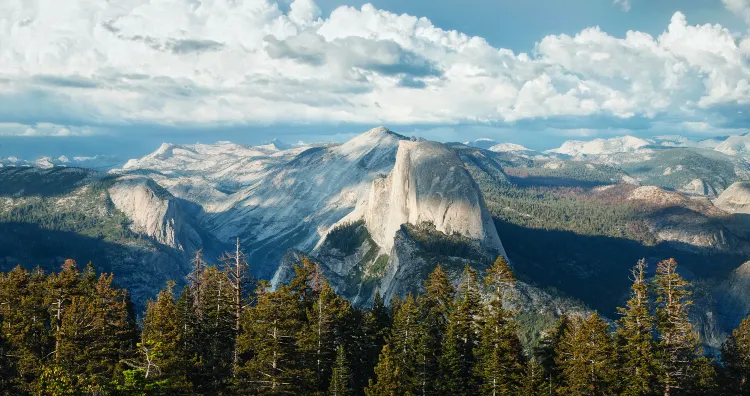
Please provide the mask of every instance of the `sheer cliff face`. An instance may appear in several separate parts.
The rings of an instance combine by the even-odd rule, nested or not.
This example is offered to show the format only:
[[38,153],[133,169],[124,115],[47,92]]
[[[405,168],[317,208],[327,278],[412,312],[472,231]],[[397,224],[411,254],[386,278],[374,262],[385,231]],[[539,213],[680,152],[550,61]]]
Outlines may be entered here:
[[164,245],[183,251],[190,252],[201,248],[202,244],[200,236],[187,222],[176,199],[150,179],[137,177],[128,177],[122,179],[109,188],[109,195],[115,207],[127,215],[131,221],[133,230],[149,237]]
[[479,242],[484,247],[505,254],[490,214],[486,208],[481,192],[457,155],[439,142],[427,142],[401,141],[397,153],[395,166],[387,178],[374,180],[368,199],[357,212],[363,217],[374,241],[386,251],[390,251],[394,244],[394,237],[402,224],[418,224],[426,222],[432,222],[438,231],[448,234],[457,233]]

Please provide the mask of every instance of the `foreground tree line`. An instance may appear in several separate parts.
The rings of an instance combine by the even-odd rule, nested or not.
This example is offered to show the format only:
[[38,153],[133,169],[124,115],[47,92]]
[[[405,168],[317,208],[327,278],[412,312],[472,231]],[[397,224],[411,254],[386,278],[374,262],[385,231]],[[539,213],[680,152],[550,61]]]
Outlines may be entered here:
[[555,326],[543,334],[539,349],[523,351],[513,311],[502,304],[516,282],[506,261],[500,256],[482,277],[468,265],[456,287],[440,265],[425,280],[425,294],[392,299],[389,309],[378,296],[371,309],[361,310],[336,294],[312,261],[302,258],[290,283],[272,290],[266,282],[250,283],[247,274],[247,264],[238,244],[236,251],[223,257],[219,266],[209,266],[198,253],[186,286],[177,294],[171,282],[147,307],[139,326],[127,292],[113,284],[113,275],[97,275],[91,265],[80,271],[74,261],[68,259],[57,274],[17,268],[0,276],[0,390],[6,394],[74,395],[81,394],[113,394],[136,395],[188,394],[431,395],[662,395],[750,395],[750,317],[725,342],[720,360],[703,357],[694,327],[689,321],[690,285],[676,273],[677,263],[670,259],[658,264],[655,279],[646,280],[644,260],[633,267],[631,296],[616,326],[596,314],[560,317]]

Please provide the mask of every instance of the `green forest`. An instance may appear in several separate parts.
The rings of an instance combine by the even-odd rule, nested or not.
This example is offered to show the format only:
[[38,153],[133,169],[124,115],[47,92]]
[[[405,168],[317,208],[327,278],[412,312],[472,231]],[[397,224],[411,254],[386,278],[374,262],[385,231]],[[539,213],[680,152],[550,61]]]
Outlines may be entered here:
[[454,283],[440,265],[424,280],[424,294],[396,297],[388,303],[377,297],[371,308],[359,309],[337,294],[322,276],[318,264],[302,257],[289,284],[272,288],[267,282],[250,280],[246,260],[238,245],[234,252],[223,255],[217,265],[209,265],[198,251],[186,286],[178,292],[170,281],[140,316],[136,314],[128,294],[110,274],[97,274],[91,263],[81,269],[74,260],[67,260],[57,273],[17,268],[0,276],[0,390],[10,395],[352,395],[750,395],[750,317],[726,339],[719,357],[704,356],[696,330],[687,317],[691,303],[691,285],[677,273],[677,262],[672,259],[659,262],[654,278],[647,278],[643,259],[632,268],[630,297],[615,323],[595,313],[559,317],[554,325],[543,333],[533,349],[523,349],[517,314],[502,303],[515,286],[514,272],[501,255],[482,275],[468,266]]

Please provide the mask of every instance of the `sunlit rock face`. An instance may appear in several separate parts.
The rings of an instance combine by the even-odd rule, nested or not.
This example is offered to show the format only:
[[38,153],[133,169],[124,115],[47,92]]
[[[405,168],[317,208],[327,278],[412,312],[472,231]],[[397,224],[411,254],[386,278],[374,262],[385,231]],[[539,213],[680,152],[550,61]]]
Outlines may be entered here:
[[457,233],[479,242],[483,247],[503,253],[504,251],[491,217],[485,205],[481,192],[454,151],[437,142],[415,141],[402,141],[399,145],[395,165],[388,177],[374,180],[367,200],[357,210],[354,216],[362,216],[374,241],[388,252],[393,248],[395,234],[403,224],[411,224],[432,223],[438,231],[448,234]]

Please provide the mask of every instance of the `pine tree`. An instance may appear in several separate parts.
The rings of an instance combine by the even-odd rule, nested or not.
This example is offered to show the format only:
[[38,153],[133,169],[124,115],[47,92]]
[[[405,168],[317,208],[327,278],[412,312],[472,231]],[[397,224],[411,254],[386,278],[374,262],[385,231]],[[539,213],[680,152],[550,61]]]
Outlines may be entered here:
[[654,283],[656,297],[656,327],[659,333],[658,353],[660,367],[659,380],[665,396],[669,395],[686,388],[690,380],[691,365],[700,354],[699,340],[693,324],[689,321],[688,310],[692,303],[689,299],[691,293],[689,290],[690,284],[677,273],[677,263],[673,258],[659,262]]
[[386,336],[391,325],[391,320],[389,311],[384,302],[379,292],[376,292],[372,308],[363,313],[353,311],[361,315],[360,323],[357,327],[362,333],[353,346],[348,351],[352,356],[352,370],[358,374],[354,378],[355,388],[358,392],[364,389],[367,385],[369,379],[373,377],[376,364],[377,366],[379,354],[382,350],[385,343]]
[[750,316],[742,321],[737,329],[735,329],[722,346],[721,355],[724,366],[722,371],[723,387],[726,393],[732,395],[740,395],[745,396],[750,395]]
[[196,309],[194,304],[196,299],[193,293],[194,288],[187,284],[181,292],[175,304],[176,308],[176,320],[179,356],[181,356],[182,364],[185,374],[188,384],[199,378],[201,345],[199,324]]
[[378,363],[375,369],[375,380],[370,379],[369,385],[365,390],[365,396],[410,396],[414,395],[412,382],[400,361],[400,359],[393,350],[391,345],[386,344],[381,352]]
[[231,283],[225,273],[214,266],[205,266],[196,277],[197,290],[193,292],[195,309],[197,321],[197,332],[196,337],[198,342],[199,368],[196,373],[199,378],[191,379],[192,383],[198,387],[198,392],[221,390],[228,386],[232,373],[233,353],[235,340],[234,333],[235,323],[234,316],[235,312],[233,301],[234,297]]
[[524,371],[522,376],[521,383],[518,394],[521,396],[541,396],[550,394],[550,392],[545,375],[544,369],[539,361],[535,358],[531,358],[526,363]]
[[476,271],[466,265],[454,305],[450,312],[449,321],[442,353],[441,370],[444,376],[443,385],[443,393],[457,395],[477,394],[478,390],[474,369],[476,360],[475,355],[475,349],[478,343],[478,334],[481,324],[478,320],[481,313],[481,298],[479,292],[479,284]]
[[562,344],[566,331],[571,325],[571,319],[566,315],[562,315],[557,320],[554,326],[543,334],[539,345],[534,352],[535,357],[538,359],[544,370],[545,376],[546,386],[548,390],[547,394],[553,394],[556,389],[562,385],[563,380],[561,368],[556,364],[556,353]]
[[510,267],[503,256],[499,256],[493,265],[487,272],[485,283],[491,297],[489,303],[484,309],[483,320],[484,324],[480,334],[479,345],[476,351],[477,357],[476,373],[481,380],[480,389],[482,393],[491,396],[516,394],[523,368],[523,359],[521,343],[517,335],[517,326],[512,317],[512,313],[503,308],[503,298],[506,291],[515,282]]
[[[394,316],[393,325],[386,345],[381,353],[379,362],[375,369],[377,382],[368,386],[368,394],[384,394],[379,392],[397,388],[404,394],[418,394],[422,386],[417,382],[418,372],[417,368],[419,352],[419,342],[424,331],[419,321],[419,310],[411,294],[406,299],[400,302]],[[388,370],[394,370],[398,373],[398,377],[383,374]],[[387,383],[394,380],[399,380],[398,384]]]
[[348,396],[353,394],[352,381],[352,374],[349,367],[345,351],[343,346],[339,345],[337,349],[335,365],[334,366],[328,391],[329,396]]
[[173,293],[174,282],[170,281],[164,290],[159,293],[156,300],[148,303],[144,317],[140,348],[142,364],[140,365],[145,381],[158,382],[161,390],[168,393],[188,393],[192,392],[192,386],[188,381],[188,374],[185,366],[191,357],[183,355],[183,332],[180,325],[178,310]]
[[[113,287],[111,275],[102,274],[92,290],[86,290],[86,295],[74,295],[70,297],[56,333],[56,356],[55,365],[62,369],[65,374],[74,378],[76,386],[93,393],[112,393],[113,380],[117,380],[121,371],[120,361],[132,357],[137,335],[134,317],[127,292]],[[63,294],[71,294],[63,290]]]
[[66,307],[70,304],[73,297],[81,294],[79,287],[79,272],[75,261],[71,259],[67,259],[64,263],[60,272],[56,274],[51,274],[47,279],[47,290],[48,302],[47,304],[50,308],[51,325],[55,339],[55,348],[54,357],[56,362],[60,360],[60,351],[62,339],[61,327]]
[[423,336],[419,341],[420,354],[419,359],[419,374],[421,390],[420,394],[439,394],[441,390],[441,384],[442,378],[440,370],[440,361],[442,357],[442,349],[455,290],[442,266],[438,265],[425,282],[425,294],[419,297],[420,314],[424,328]]
[[101,274],[95,284],[93,292],[90,298],[93,318],[93,327],[91,331],[91,342],[84,348],[86,356],[89,360],[85,373],[87,381],[92,386],[99,389],[111,390],[110,385],[111,380],[121,380],[120,375],[122,371],[121,361],[133,357],[136,352],[136,342],[138,335],[136,320],[129,294],[126,290],[113,286],[114,278],[113,274]]
[[239,365],[239,341],[242,311],[246,303],[246,288],[248,281],[248,276],[249,266],[247,262],[247,256],[241,251],[239,238],[237,238],[234,253],[224,253],[221,260],[225,267],[224,270],[229,281],[232,291],[233,316],[234,322],[233,334],[234,342],[232,354],[232,375],[235,376]]
[[54,349],[54,340],[49,334],[47,327],[49,320],[49,313],[44,302],[44,292],[46,284],[46,278],[44,272],[38,269],[30,273],[19,266],[6,274],[0,274],[0,331],[4,335],[5,353],[8,358],[8,365],[2,371],[13,374],[8,379],[9,385],[8,390],[29,391],[28,384],[40,375],[44,361]]
[[240,390],[259,395],[272,395],[297,392],[305,387],[310,374],[305,372],[297,350],[298,337],[304,325],[304,316],[299,295],[291,290],[289,286],[281,286],[275,291],[268,291],[265,282],[261,282],[258,287],[256,303],[243,314],[242,333],[240,340],[240,355],[249,357],[240,367],[236,381]]
[[610,337],[607,323],[595,313],[586,318],[576,318],[566,330],[563,338],[556,352],[556,364],[561,368],[563,381],[558,390],[558,394],[593,395],[616,395],[617,358],[615,345]]
[[299,336],[299,346],[305,361],[306,368],[313,373],[311,388],[319,392],[324,392],[330,382],[330,378],[337,354],[337,345],[342,345],[343,341],[341,333],[345,330],[344,325],[351,312],[351,307],[348,301],[336,295],[333,289],[328,283],[321,279],[318,286],[320,290],[316,291],[317,297],[312,307],[308,307],[306,311],[307,321]]
[[620,379],[621,383],[621,394],[630,396],[647,395],[653,393],[657,367],[655,360],[655,342],[653,338],[654,320],[651,315],[651,309],[649,289],[645,279],[646,260],[641,259],[631,271],[633,282],[631,289],[631,297],[627,303],[627,308],[618,308],[621,316],[617,333],[619,344],[619,354],[621,361]]

